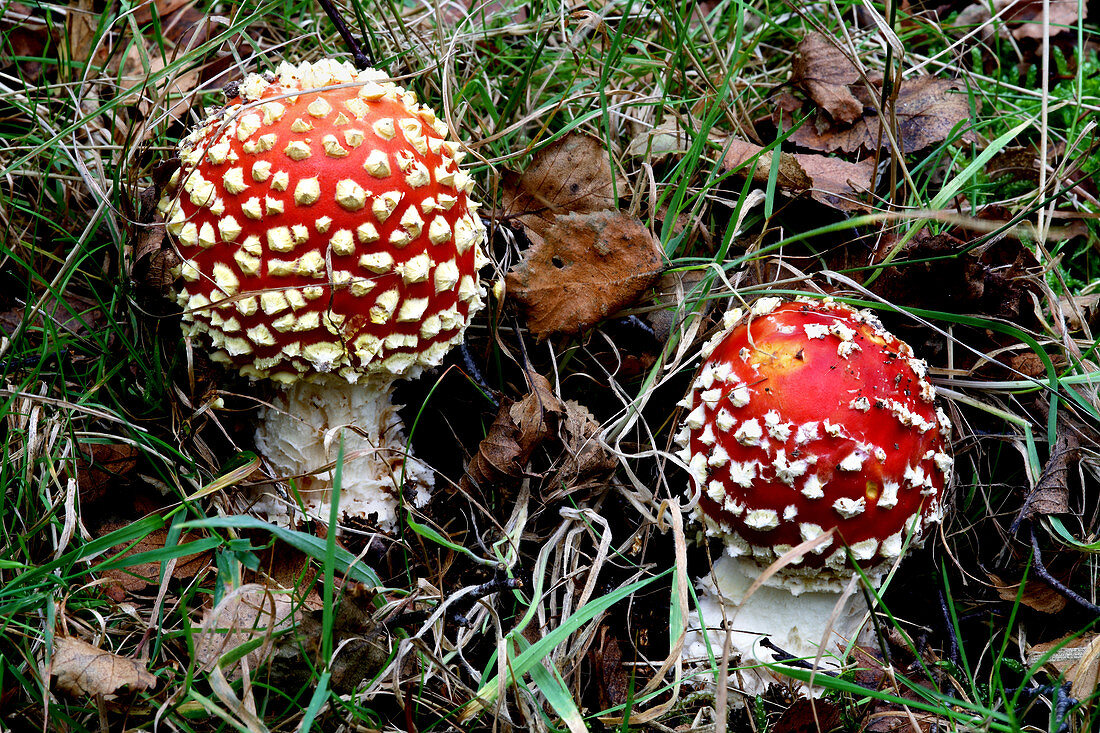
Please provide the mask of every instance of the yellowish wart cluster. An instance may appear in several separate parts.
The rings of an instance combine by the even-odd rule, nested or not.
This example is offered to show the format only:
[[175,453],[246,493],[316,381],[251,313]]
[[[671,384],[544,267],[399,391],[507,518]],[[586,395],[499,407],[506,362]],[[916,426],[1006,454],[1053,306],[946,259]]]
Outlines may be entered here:
[[366,373],[404,375],[440,363],[445,353],[461,340],[472,315],[483,305],[478,271],[487,262],[482,250],[484,231],[472,200],[473,180],[457,166],[464,154],[458,143],[447,140],[448,127],[414,96],[375,70],[356,71],[350,64],[326,60],[296,65],[283,64],[276,74],[251,74],[239,85],[239,96],[186,137],[180,145],[180,166],[158,206],[181,254],[179,300],[186,334],[210,341],[214,359],[235,365],[246,375],[288,382],[318,374],[338,374],[353,383]]

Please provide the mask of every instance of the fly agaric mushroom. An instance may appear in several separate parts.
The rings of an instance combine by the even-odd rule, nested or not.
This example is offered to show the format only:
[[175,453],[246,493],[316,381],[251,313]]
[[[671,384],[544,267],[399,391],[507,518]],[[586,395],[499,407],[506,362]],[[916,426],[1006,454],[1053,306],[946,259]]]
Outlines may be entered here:
[[[462,340],[465,328],[483,302],[478,270],[486,261],[481,249],[485,229],[476,214],[472,179],[457,166],[464,154],[435,114],[378,70],[355,70],[350,64],[324,60],[296,65],[283,64],[274,75],[248,74],[225,108],[209,117],[180,143],[180,166],[159,206],[182,261],[177,299],[183,309],[184,333],[213,347],[212,357],[253,378],[268,378],[285,387],[265,410],[255,443],[276,471],[295,477],[306,511],[327,519],[337,429],[346,427],[341,513],[350,517],[374,516],[382,526],[393,523],[403,474],[418,504],[424,502],[434,479],[429,468],[406,455],[401,420],[390,400],[394,379],[417,377],[423,369],[439,365],[447,351]],[[287,508],[270,501],[268,514],[286,514]]]
[[[732,630],[732,649],[747,661],[775,659],[757,643],[763,637],[790,654],[814,658],[824,639],[826,654],[837,647],[825,637],[842,590],[855,572],[851,560],[877,585],[908,544],[920,545],[931,525],[942,520],[942,495],[953,464],[947,452],[950,421],[935,404],[936,390],[926,377],[927,365],[913,356],[912,348],[886,331],[874,315],[833,301],[758,299],[747,314],[738,308],[725,315],[725,330],[705,345],[703,364],[683,405],[690,411],[677,438],[699,494],[696,516],[706,535],[722,539],[726,553],[701,583],[700,606],[714,649],[722,650],[724,619]],[[815,540],[820,542],[782,567],[745,600],[744,595],[763,570],[797,546]],[[831,621],[839,636],[851,636],[862,613],[854,602]],[[688,638],[687,653],[693,657],[706,657],[705,639],[698,629]]]

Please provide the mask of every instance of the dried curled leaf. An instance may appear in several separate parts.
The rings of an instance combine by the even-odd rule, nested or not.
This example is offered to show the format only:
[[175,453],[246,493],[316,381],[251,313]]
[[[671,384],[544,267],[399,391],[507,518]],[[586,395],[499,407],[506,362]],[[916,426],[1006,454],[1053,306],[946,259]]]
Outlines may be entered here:
[[[968,95],[961,93],[960,81],[940,79],[929,75],[906,80],[899,87],[893,111],[897,121],[896,139],[903,153],[909,154],[945,140],[956,126],[971,117]],[[879,146],[886,147],[888,142],[882,131],[880,115],[874,108],[878,101],[869,97],[866,101],[870,111],[850,125],[816,125],[809,121],[793,132],[789,139],[799,145],[815,150],[830,152],[840,151],[851,153],[861,149],[872,151]]]
[[598,440],[600,425],[585,406],[573,400],[566,400],[564,404],[565,416],[561,423],[559,435],[564,451],[558,470],[549,484],[555,488],[555,493],[546,499],[551,500],[586,487],[592,483],[598,483],[617,467],[617,461]]
[[529,375],[531,391],[519,402],[503,401],[497,415],[486,436],[479,446],[478,452],[471,460],[463,480],[464,487],[475,485],[493,485],[520,478],[535,448],[554,432],[564,407],[545,378],[535,372]]
[[73,696],[95,696],[115,694],[121,687],[128,687],[133,691],[152,689],[156,684],[158,679],[146,670],[144,663],[103,650],[76,638],[59,636],[54,639],[51,673],[57,677],[57,688]]
[[[341,598],[333,616],[331,632],[333,647],[337,651],[333,659],[325,659],[323,654],[325,630],[322,610],[301,614],[294,632],[281,636],[276,643],[271,662],[271,682],[284,689],[299,689],[312,681],[312,670],[327,664],[331,674],[329,685],[338,694],[351,694],[367,679],[371,679],[385,667],[393,650],[393,638],[385,622],[375,617],[375,590],[362,585],[349,585]],[[409,665],[415,664],[411,656],[406,658]],[[405,670],[415,676],[416,671]]]
[[1077,462],[1081,449],[1080,435],[1076,426],[1070,425],[1067,418],[1060,418],[1056,426],[1056,439],[1048,460],[1034,488],[1026,499],[1015,524],[1025,520],[1031,520],[1038,516],[1070,513],[1069,490],[1068,480],[1072,464]]
[[[276,632],[289,628],[295,621],[295,603],[288,593],[271,590],[256,583],[239,587],[226,596],[216,607],[205,612],[199,632],[194,637],[195,659],[203,669],[210,669],[226,656],[232,656],[247,645],[249,650],[240,657],[253,672],[267,659],[272,650],[272,642]],[[239,660],[226,672],[232,677],[239,677],[244,667]]]
[[535,219],[527,224],[532,245],[506,277],[508,292],[526,308],[529,329],[540,339],[555,334],[576,334],[630,305],[654,282],[664,267],[663,251],[651,232],[636,219],[616,210],[561,215],[549,220]]
[[792,63],[792,80],[804,89],[808,95],[834,119],[841,122],[851,123],[863,115],[863,105],[852,93],[849,86],[858,82],[860,78],[858,70],[840,48],[822,34],[810,32],[800,44]]

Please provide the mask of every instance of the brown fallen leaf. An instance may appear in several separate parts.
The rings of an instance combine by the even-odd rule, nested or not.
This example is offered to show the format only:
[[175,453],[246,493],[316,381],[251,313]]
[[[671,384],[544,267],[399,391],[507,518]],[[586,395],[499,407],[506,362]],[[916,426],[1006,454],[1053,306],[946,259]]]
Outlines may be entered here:
[[35,10],[21,3],[12,2],[5,5],[4,18],[10,25],[6,25],[4,32],[5,44],[5,52],[0,63],[0,68],[7,68],[9,64],[17,65],[19,78],[25,83],[33,85],[40,79],[43,69],[42,60],[47,44],[53,34]]
[[[895,107],[897,141],[904,155],[915,152],[946,139],[959,123],[969,119],[971,115],[968,96],[963,92],[960,81],[940,79],[928,75],[906,80],[899,87]],[[789,139],[799,145],[818,151],[852,153],[861,149],[871,152],[879,145],[886,146],[887,141],[881,133],[881,123],[878,113],[873,110],[850,125],[828,125],[822,128],[808,121],[792,133]],[[877,100],[867,99],[868,107],[877,104]]]
[[[935,235],[919,235],[905,245],[894,259],[895,267],[886,268],[874,284],[875,292],[905,306],[962,313],[978,313],[1017,322],[1032,320],[1031,298],[1036,288],[1031,276],[1039,270],[1039,263],[1031,252],[1017,241],[1004,239],[971,248],[966,240],[946,232]],[[891,242],[884,242],[885,252],[891,248]]]
[[[813,199],[829,207],[843,211],[853,211],[869,208],[857,199],[871,189],[874,170],[873,160],[869,158],[855,163],[838,158],[816,154],[794,154],[781,152],[776,185],[787,194],[794,195],[808,191]],[[763,186],[768,181],[774,151],[765,152],[763,147],[742,140],[731,139],[724,142],[725,152],[722,165],[725,170],[734,170],[748,162],[755,156],[760,156],[752,173],[754,181]]]
[[[150,585],[160,583],[161,562],[147,562],[124,568],[106,569],[102,575],[111,581],[104,587],[107,595],[117,602],[122,602],[128,595],[141,591]],[[211,559],[211,552],[201,552],[180,557],[172,568],[171,577],[177,580],[187,580],[196,576],[207,566]],[[167,538],[167,529],[158,529],[141,539],[123,553],[122,558],[143,552],[164,549]],[[97,529],[96,534],[102,536],[126,526],[126,522],[108,522]],[[200,539],[199,535],[188,533],[181,536],[177,544],[182,544]],[[117,546],[115,550],[123,549]]]
[[52,328],[60,328],[74,335],[82,335],[90,331],[97,331],[108,322],[108,318],[97,301],[74,292],[66,291],[63,299],[58,299],[54,293],[47,293],[44,297],[35,299],[34,304],[42,303],[36,311],[31,307],[17,307],[0,313],[0,332],[6,335],[11,335],[21,323],[33,311],[34,317],[27,325],[48,324]]
[[615,207],[614,186],[609,157],[598,139],[582,133],[570,133],[536,153],[527,169],[521,174],[507,172],[504,178],[502,200],[505,216],[547,217],[559,213],[584,213],[608,210]]
[[835,43],[819,33],[809,33],[799,45],[792,63],[792,81],[800,87],[835,120],[846,123],[850,123],[863,116],[863,105],[852,93],[849,87],[860,80],[859,72],[847,56]]
[[588,654],[595,671],[595,680],[601,707],[608,708],[619,705],[626,701],[630,693],[628,677],[622,663],[622,652],[614,630],[608,625],[602,625],[599,630],[596,642],[589,650]]
[[536,447],[553,433],[565,408],[555,395],[549,382],[539,374],[531,372],[529,376],[531,391],[518,402],[502,401],[497,416],[468,466],[461,482],[467,490],[473,486],[498,485],[520,478]]
[[642,223],[624,212],[609,210],[555,216],[552,220],[532,219],[527,224],[531,246],[506,278],[508,292],[526,309],[529,329],[540,340],[555,334],[577,334],[629,306],[654,282],[664,267],[664,253],[658,241]]
[[[676,319],[684,317],[683,307],[697,285],[703,281],[707,273],[701,269],[679,271],[671,271],[663,273],[654,287],[653,304],[662,308],[652,311],[643,317],[653,329],[658,343],[665,343],[673,331],[682,324]],[[699,311],[704,316],[714,307],[715,301],[710,298],[699,303]]]
[[1070,634],[1053,641],[1031,646],[1027,652],[1027,664],[1032,665],[1037,664],[1047,654],[1053,652],[1043,665],[1055,676],[1064,676],[1065,681],[1071,684],[1073,697],[1082,700],[1091,698],[1100,687],[1100,634],[1092,632],[1075,639]]
[[104,498],[120,488],[137,466],[137,460],[140,453],[135,446],[124,443],[80,443],[81,454],[75,460],[76,475],[82,503],[91,503]]
[[827,733],[842,727],[842,718],[839,710],[835,703],[824,699],[816,699],[800,698],[783,712],[770,730],[774,733]]
[[1037,517],[1055,514],[1065,514],[1070,512],[1068,478],[1070,473],[1071,465],[1077,462],[1081,449],[1081,438],[1078,429],[1069,423],[1069,418],[1060,415],[1056,425],[1056,439],[1046,463],[1035,486],[1028,495],[1013,525],[1014,528],[1024,521],[1031,520]]
[[[352,694],[364,680],[372,678],[388,663],[393,647],[392,635],[385,622],[376,618],[375,589],[356,584],[348,587],[340,598],[332,620],[332,646],[337,652],[332,660],[322,659],[324,630],[322,610],[315,610],[302,614],[291,632],[281,635],[275,643],[270,663],[270,681],[280,689],[297,690],[315,681],[311,671],[327,663],[331,673],[330,688],[339,694]],[[408,655],[406,665],[415,664],[415,655]]]
[[[764,152],[764,147],[730,137],[724,144],[725,151],[722,163],[723,170],[733,171],[744,165],[756,157],[756,162],[751,174],[755,182],[762,185],[768,182],[772,165],[774,151]],[[777,185],[784,191],[798,193],[808,190],[813,186],[813,181],[792,154],[781,152],[777,172]]]
[[143,25],[152,21],[154,9],[162,22],[171,14],[180,9],[191,4],[192,0],[143,0],[134,7],[134,19],[138,25]]
[[[994,7],[998,11],[1004,8],[1009,9],[1002,17],[1012,27],[1011,34],[1015,39],[1042,39],[1044,34],[1042,17],[1044,2],[1040,0],[995,0]],[[1049,0],[1049,34],[1053,36],[1072,31],[1078,20],[1088,16],[1088,3],[1083,4],[1084,16],[1079,16],[1077,0]]]
[[1065,596],[1037,578],[1028,578],[1021,594],[1019,583],[1011,583],[992,573],[986,573],[1001,600],[1014,602],[1018,599],[1020,603],[1041,613],[1054,614],[1063,610],[1067,602]]
[[[922,700],[921,696],[913,691],[910,685],[914,684],[933,689],[949,688],[948,677],[936,663],[940,661],[930,647],[921,652],[922,661],[916,660],[910,641],[895,629],[889,629],[883,637],[889,651],[890,663],[884,662],[881,650],[877,647],[855,646],[851,654],[853,682],[872,690],[882,690],[905,699]],[[863,712],[858,730],[874,733],[929,733],[943,728],[946,723],[944,718],[896,703],[873,697]],[[910,684],[899,685],[894,670],[907,669],[906,677]],[[932,674],[931,679],[924,672]]]
[[811,197],[820,203],[841,211],[854,211],[867,209],[868,205],[858,200],[873,188],[874,170],[874,160],[869,158],[854,163],[839,158],[814,154],[794,154],[794,158],[812,181]]
[[128,687],[133,691],[152,689],[157,684],[157,677],[147,671],[143,662],[114,654],[75,638],[57,636],[54,640],[51,674],[57,678],[56,684],[59,689],[73,696],[95,696],[115,694],[121,687]]
[[65,36],[59,49],[63,62],[61,69],[70,68],[69,73],[79,76],[85,64],[91,60],[94,52],[104,56],[102,47],[95,42],[101,14],[95,7],[93,0],[77,0],[68,5]]
[[559,468],[547,484],[553,488],[552,492],[543,498],[547,501],[554,501],[574,492],[596,485],[602,485],[607,475],[617,467],[617,461],[598,440],[600,425],[585,406],[573,400],[564,401],[565,416],[561,421],[559,435],[564,452]]

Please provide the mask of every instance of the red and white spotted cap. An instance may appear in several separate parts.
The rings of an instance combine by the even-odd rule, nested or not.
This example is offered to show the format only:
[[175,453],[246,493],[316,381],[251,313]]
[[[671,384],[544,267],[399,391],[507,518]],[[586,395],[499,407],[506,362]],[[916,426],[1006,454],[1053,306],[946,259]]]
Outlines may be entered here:
[[696,514],[708,534],[722,537],[731,556],[751,556],[766,566],[793,547],[835,527],[837,535],[783,571],[788,576],[802,576],[809,589],[832,587],[850,575],[845,543],[860,566],[873,574],[884,571],[899,555],[909,532],[917,543],[942,516],[942,496],[953,465],[948,450],[951,423],[935,403],[936,390],[926,377],[926,364],[913,356],[912,348],[886,331],[874,315],[839,303],[801,298],[794,302],[768,297],[757,300],[748,313],[736,309],[726,315],[726,330],[704,347],[705,361],[683,405],[690,411],[677,438],[696,485],[702,490]]
[[464,154],[434,113],[376,69],[359,71],[346,62],[322,61],[282,66],[274,74],[250,74],[239,86],[239,94],[180,143],[181,166],[159,206],[182,260],[177,298],[184,311],[185,332],[206,337],[214,349],[213,358],[236,366],[246,375],[290,382],[320,374],[336,374],[353,383],[365,374],[412,376],[419,368],[439,364],[483,303],[478,271],[484,263],[484,230],[471,197],[473,180],[457,166]]

